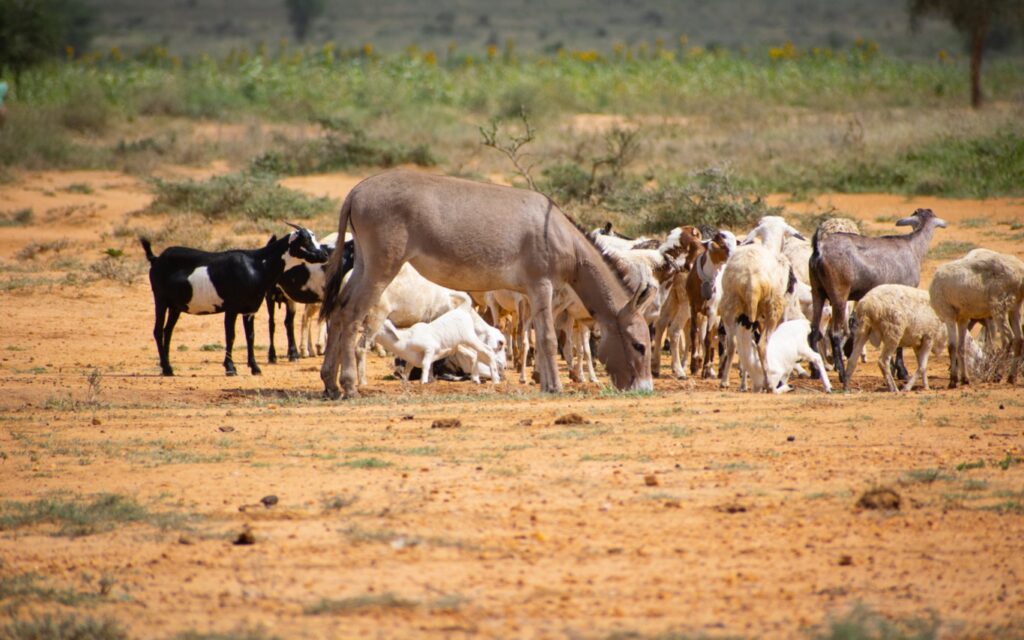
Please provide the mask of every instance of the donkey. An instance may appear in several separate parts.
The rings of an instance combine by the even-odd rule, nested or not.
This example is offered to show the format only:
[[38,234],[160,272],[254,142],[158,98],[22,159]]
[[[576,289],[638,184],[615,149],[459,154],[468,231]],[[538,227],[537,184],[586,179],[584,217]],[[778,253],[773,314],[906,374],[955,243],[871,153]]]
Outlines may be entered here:
[[[556,393],[561,390],[555,358],[557,350],[552,305],[553,291],[567,283],[577,294],[603,330],[598,353],[617,389],[652,390],[650,337],[642,313],[657,293],[649,287],[632,291],[582,231],[544,195],[526,190],[396,169],[365,179],[350,192],[339,213],[339,236],[343,236],[350,223],[356,244],[356,260],[349,280],[342,289],[340,252],[335,252],[329,262],[322,318],[329,318],[329,331],[321,375],[327,397],[339,398],[338,370],[346,398],[357,397],[355,341],[368,312],[404,263],[409,262],[426,278],[443,286],[466,291],[509,289],[527,294],[537,335],[537,365],[542,391]],[[380,327],[369,327],[372,336]]]
[[149,240],[143,237],[140,241],[151,266],[149,276],[154,299],[156,316],[153,335],[157,345],[161,369],[164,376],[174,376],[169,360],[170,343],[173,331],[181,312],[198,315],[224,313],[226,350],[223,364],[227,375],[232,376],[237,374],[232,357],[236,317],[242,315],[247,347],[248,365],[253,375],[259,375],[261,371],[255,360],[253,316],[261,305],[267,293],[275,284],[288,263],[297,260],[324,262],[328,257],[310,230],[291,224],[296,230],[280,239],[273,236],[264,248],[252,250],[232,250],[221,252],[208,252],[186,247],[171,247],[154,256]]

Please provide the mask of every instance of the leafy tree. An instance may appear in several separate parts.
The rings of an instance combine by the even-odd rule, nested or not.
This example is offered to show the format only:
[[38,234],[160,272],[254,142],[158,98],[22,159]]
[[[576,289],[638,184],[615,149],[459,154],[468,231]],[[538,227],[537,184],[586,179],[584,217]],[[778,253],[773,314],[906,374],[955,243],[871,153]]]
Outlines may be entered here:
[[0,0],[0,68],[8,68],[17,75],[23,70],[48,58],[62,55],[67,47],[71,47],[76,51],[83,51],[91,41],[94,18],[94,12],[80,0]]
[[305,41],[307,35],[310,27],[313,22],[324,13],[325,7],[325,0],[285,0],[290,22],[294,30],[296,37],[299,41]]
[[980,107],[982,102],[981,79],[981,69],[986,43],[994,28],[1009,21],[1024,23],[1024,0],[908,0],[912,24],[916,24],[921,17],[928,15],[935,15],[946,19],[967,38],[970,55],[971,93],[971,105],[976,108]]

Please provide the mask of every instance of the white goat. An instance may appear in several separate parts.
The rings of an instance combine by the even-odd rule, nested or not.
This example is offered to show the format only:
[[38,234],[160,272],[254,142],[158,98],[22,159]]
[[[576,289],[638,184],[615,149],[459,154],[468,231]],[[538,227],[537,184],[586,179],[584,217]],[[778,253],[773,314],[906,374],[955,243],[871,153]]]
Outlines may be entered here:
[[494,351],[477,336],[471,309],[468,304],[451,310],[429,323],[417,323],[406,329],[397,329],[389,320],[385,320],[376,338],[387,350],[405,361],[402,378],[407,380],[409,371],[415,366],[421,367],[421,383],[426,384],[430,379],[431,366],[435,361],[461,352],[469,356],[469,370],[473,381],[479,384],[480,380],[477,370],[478,358],[490,367],[492,382],[496,384],[500,379],[500,367]]
[[[792,372],[801,370],[798,363],[803,359],[815,365],[826,393],[831,393],[831,385],[824,368],[824,364],[819,354],[810,347],[807,338],[810,328],[810,322],[804,318],[782,322],[767,342],[767,373],[762,370],[760,363],[754,353],[753,342],[748,336],[739,338],[738,348],[741,364],[751,375],[754,392],[765,390],[763,380],[767,379],[769,389],[776,394],[791,391],[788,380]],[[742,328],[738,331],[741,336],[745,333],[749,333],[750,329]],[[745,383],[740,388],[745,391]]]
[[[450,359],[462,371],[470,376],[485,377],[492,380],[501,372],[505,370],[507,364],[506,347],[506,337],[500,330],[490,325],[474,310],[470,309],[476,334],[495,354],[496,367],[475,359],[472,354],[463,349],[459,349]],[[474,371],[473,363],[476,361]]]

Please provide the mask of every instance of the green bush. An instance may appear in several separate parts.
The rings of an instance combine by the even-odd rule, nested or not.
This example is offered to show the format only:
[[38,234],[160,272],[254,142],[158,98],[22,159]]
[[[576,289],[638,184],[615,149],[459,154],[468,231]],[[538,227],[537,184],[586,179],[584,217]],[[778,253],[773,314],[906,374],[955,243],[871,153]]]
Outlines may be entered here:
[[149,209],[153,212],[173,211],[177,212],[198,213],[210,220],[226,219],[241,217],[253,220],[281,220],[293,218],[309,218],[337,208],[338,204],[329,198],[308,196],[277,184],[273,176],[262,173],[237,173],[212,177],[205,181],[186,180],[176,181],[153,179],[151,183],[156,195]]
[[312,140],[295,142],[279,141],[279,149],[264,154],[251,161],[250,168],[255,172],[268,172],[283,175],[303,175],[357,167],[391,167],[402,164],[415,164],[421,166],[433,166],[438,163],[427,145],[418,145],[410,148],[400,143],[369,137],[361,131],[328,131],[323,137]]
[[609,208],[628,214],[637,219],[641,229],[648,232],[661,233],[680,225],[686,225],[740,228],[748,226],[764,215],[778,215],[783,207],[769,207],[761,197],[743,191],[726,172],[712,168],[697,173],[683,179],[678,179],[652,189],[628,189],[609,200]]

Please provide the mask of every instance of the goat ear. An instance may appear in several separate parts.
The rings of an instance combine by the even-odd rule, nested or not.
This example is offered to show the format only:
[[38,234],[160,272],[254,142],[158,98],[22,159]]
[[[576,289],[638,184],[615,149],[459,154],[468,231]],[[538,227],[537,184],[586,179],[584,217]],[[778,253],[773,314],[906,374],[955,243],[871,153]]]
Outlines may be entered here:
[[894,226],[910,226],[915,230],[919,227],[920,222],[918,218],[914,216],[910,216],[908,217],[902,218],[896,221]]
[[947,226],[947,222],[943,219],[936,217],[935,216],[934,221],[935,225],[941,228],[946,228]]
[[608,235],[611,232],[613,225],[611,221],[607,221],[603,227],[602,228],[600,233],[604,235]]

